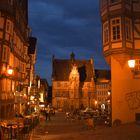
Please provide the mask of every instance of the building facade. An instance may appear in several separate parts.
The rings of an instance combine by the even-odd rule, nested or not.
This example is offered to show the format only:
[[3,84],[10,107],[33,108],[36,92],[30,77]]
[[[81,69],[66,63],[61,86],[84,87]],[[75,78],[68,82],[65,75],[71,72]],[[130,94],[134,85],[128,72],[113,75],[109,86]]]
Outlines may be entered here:
[[75,57],[74,53],[72,53],[70,59],[57,59],[53,58],[53,63],[52,82],[52,103],[53,107],[58,108],[58,109],[61,108],[64,110],[69,110],[78,109],[84,107],[94,107],[95,96],[95,92],[94,73],[94,67],[93,60],[76,60]]
[[49,91],[49,87],[48,83],[46,79],[40,79],[40,100],[39,98],[40,102],[40,106],[41,104],[43,108],[44,107],[48,105],[49,104],[48,97]]
[[35,73],[36,55],[37,42],[37,38],[35,37],[30,36],[29,38],[29,42],[28,51],[29,60],[26,67],[27,75],[27,77],[26,82],[28,86],[26,87],[28,88],[27,93],[27,101],[25,114],[27,115],[32,113],[35,112],[39,112],[39,100],[40,84],[40,77],[37,75]]
[[95,72],[95,76],[96,76],[95,80],[96,94],[96,98],[98,105],[97,103],[98,107],[98,110],[104,112],[104,111],[108,111],[110,105],[108,101],[110,95],[108,93],[110,92],[111,86],[111,71],[109,70],[102,70],[98,69],[98,71],[96,68]]
[[[114,124],[115,120],[120,120],[120,122],[125,123],[132,122],[136,120],[136,116],[140,113],[140,101],[137,97],[139,96],[140,92],[140,88],[139,84],[140,80],[140,73],[139,69],[140,63],[139,64],[140,54],[140,17],[140,0],[100,0],[100,11],[102,26],[102,34],[103,40],[102,38],[103,49],[104,55],[107,62],[110,65],[111,69],[111,82],[112,116],[112,124],[113,122]],[[128,60],[132,58],[136,60],[137,67],[135,67],[132,71],[128,66]]]
[[[28,20],[28,0],[1,0],[0,3],[0,118],[11,118],[15,116],[15,112],[16,112],[20,113],[20,109],[21,107],[24,103],[24,99],[28,98],[27,97],[26,90],[26,87],[25,90],[21,92],[21,87],[26,84],[25,83],[27,76],[26,66],[29,61],[28,50],[28,39],[29,35]],[[27,82],[26,85],[28,84]]]

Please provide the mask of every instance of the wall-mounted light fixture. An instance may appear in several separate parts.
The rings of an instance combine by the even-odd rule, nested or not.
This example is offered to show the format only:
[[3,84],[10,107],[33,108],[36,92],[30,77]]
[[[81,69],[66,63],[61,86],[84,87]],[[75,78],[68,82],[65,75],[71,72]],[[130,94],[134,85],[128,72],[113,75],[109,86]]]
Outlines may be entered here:
[[13,74],[13,70],[10,66],[7,71],[8,74],[11,75]]
[[128,59],[128,64],[129,68],[133,68],[131,69],[135,68],[135,60],[134,59],[130,59],[129,61]]
[[130,59],[132,60],[128,60],[128,65],[132,72],[133,72],[134,76],[135,76],[139,77],[140,75],[140,59]]
[[97,108],[98,101],[96,99],[94,103],[95,103],[95,107],[97,110],[98,106]]
[[109,91],[107,93],[109,97],[111,94],[111,90],[107,90]]

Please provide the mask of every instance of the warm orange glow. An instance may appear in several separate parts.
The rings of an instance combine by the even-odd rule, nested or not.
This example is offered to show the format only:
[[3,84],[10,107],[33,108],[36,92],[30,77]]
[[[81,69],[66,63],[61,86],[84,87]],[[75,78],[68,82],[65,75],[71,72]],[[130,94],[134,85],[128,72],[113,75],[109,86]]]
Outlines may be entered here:
[[135,60],[133,59],[129,60],[128,59],[128,64],[129,68],[134,68],[135,66]]
[[108,92],[108,96],[110,96],[111,92],[109,90]]
[[10,67],[7,71],[8,74],[11,75],[13,74],[13,69],[11,68]]
[[95,104],[96,106],[98,102],[95,100]]

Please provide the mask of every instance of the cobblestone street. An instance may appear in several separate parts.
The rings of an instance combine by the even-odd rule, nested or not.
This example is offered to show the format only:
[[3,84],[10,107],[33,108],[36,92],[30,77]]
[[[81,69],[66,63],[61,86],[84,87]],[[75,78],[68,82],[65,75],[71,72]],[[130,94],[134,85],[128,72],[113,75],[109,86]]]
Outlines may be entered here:
[[70,122],[72,121],[65,120],[65,116],[64,113],[56,113],[55,116],[52,117],[50,121],[42,120],[41,119],[40,125],[38,125],[32,133],[31,135],[31,139],[34,140],[86,140],[84,139],[89,140],[95,139],[98,140],[140,140],[140,125],[134,124],[127,124],[116,127],[113,127],[111,128],[103,126],[99,126],[97,125],[95,129],[88,129],[84,124],[84,123],[76,121]]

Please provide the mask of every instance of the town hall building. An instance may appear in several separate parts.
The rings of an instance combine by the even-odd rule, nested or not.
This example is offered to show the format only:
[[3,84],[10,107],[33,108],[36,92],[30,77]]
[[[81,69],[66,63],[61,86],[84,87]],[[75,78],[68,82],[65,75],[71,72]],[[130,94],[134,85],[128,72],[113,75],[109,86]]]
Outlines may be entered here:
[[89,107],[95,108],[95,87],[94,76],[95,78],[94,70],[94,66],[93,59],[87,60],[79,60],[75,59],[75,54],[72,52],[70,56],[70,59],[55,59],[53,56],[52,69],[52,103],[53,107],[58,108],[56,109],[70,110]]

